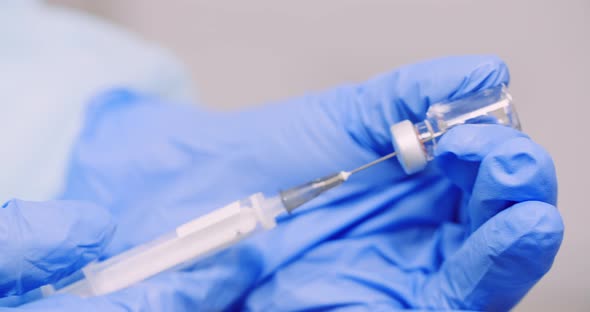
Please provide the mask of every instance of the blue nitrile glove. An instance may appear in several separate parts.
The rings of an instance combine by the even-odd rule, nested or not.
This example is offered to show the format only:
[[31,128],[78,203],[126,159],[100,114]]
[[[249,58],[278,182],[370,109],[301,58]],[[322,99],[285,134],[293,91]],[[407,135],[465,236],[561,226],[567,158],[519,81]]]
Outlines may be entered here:
[[[335,308],[368,311],[390,310],[394,308],[492,310],[504,310],[514,306],[549,269],[562,239],[563,225],[556,207],[556,177],[550,156],[521,132],[500,126],[478,125],[456,127],[440,140],[437,161],[418,174],[406,177],[395,159],[352,177],[347,183],[283,218],[275,230],[262,234],[180,272],[167,273],[104,297],[81,299],[71,296],[57,296],[26,306],[31,309],[116,310],[147,311],[214,311],[240,309],[255,311],[276,311]],[[498,58],[485,56],[446,58],[409,66],[358,85],[344,86],[324,93],[312,94],[283,103],[235,113],[213,113],[185,106],[174,106],[127,91],[115,91],[98,98],[88,111],[87,124],[73,153],[69,181],[63,198],[90,201],[109,208],[118,223],[118,230],[106,253],[106,257],[148,241],[186,221],[260,190],[269,194],[327,174],[356,167],[392,151],[389,125],[404,119],[421,121],[430,103],[456,98],[466,93],[508,82],[508,69]]]

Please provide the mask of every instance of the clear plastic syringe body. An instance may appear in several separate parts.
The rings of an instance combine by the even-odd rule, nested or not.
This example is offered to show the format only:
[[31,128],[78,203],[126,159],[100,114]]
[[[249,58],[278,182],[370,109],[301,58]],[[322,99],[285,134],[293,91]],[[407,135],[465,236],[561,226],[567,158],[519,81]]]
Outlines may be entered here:
[[165,271],[178,268],[184,264],[190,264],[233,245],[258,231],[273,229],[276,225],[275,218],[286,210],[280,197],[265,198],[260,192],[243,200],[237,201],[191,221],[178,227],[172,232],[164,235],[157,239],[124,252],[106,260],[89,264],[79,272],[52,285],[42,286],[41,291],[44,296],[56,293],[67,293],[85,297],[101,295],[122,289]]
[[465,124],[498,124],[520,129],[520,123],[513,104],[511,96],[504,84],[494,87],[471,93],[455,100],[437,103],[430,106],[423,121],[413,124],[409,121],[405,120],[392,126],[391,130],[394,148],[397,153],[397,157],[405,172],[411,174],[422,170],[430,160],[434,159],[437,143],[441,136],[454,126]]

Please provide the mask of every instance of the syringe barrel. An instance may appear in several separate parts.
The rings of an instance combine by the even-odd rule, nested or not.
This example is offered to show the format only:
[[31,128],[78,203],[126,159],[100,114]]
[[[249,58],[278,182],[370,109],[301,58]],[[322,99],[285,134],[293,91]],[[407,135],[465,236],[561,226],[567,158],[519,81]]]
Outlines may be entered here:
[[407,174],[414,173],[424,168],[429,160],[433,159],[437,143],[441,136],[454,126],[465,124],[498,124],[512,127],[520,130],[521,126],[510,94],[505,84],[471,93],[455,100],[442,102],[431,105],[426,114],[426,119],[413,125],[407,120],[394,125],[391,128],[394,148],[398,153],[400,163]]
[[260,192],[243,200],[237,201],[196,219],[177,227],[174,231],[148,243],[141,245],[101,262],[92,263],[83,268],[76,278],[69,277],[53,285],[45,286],[41,289],[45,295],[53,293],[69,293],[84,297],[106,294],[121,289],[165,271],[178,268],[182,265],[193,263],[207,256],[222,250],[240,241],[261,229],[271,229],[276,225],[274,217],[285,211],[279,198],[265,198]]

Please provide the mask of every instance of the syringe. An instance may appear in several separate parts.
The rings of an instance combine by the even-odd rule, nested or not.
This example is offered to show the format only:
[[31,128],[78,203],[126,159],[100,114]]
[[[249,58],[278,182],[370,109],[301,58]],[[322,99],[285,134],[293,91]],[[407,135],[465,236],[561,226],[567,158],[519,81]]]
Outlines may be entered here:
[[415,125],[406,120],[391,127],[394,148],[394,152],[350,171],[344,171],[282,191],[277,196],[266,198],[260,193],[254,194],[243,200],[237,201],[178,227],[174,231],[146,244],[138,246],[104,261],[89,264],[79,272],[52,285],[43,286],[41,290],[44,295],[55,293],[71,293],[84,297],[106,294],[126,287],[162,272],[176,268],[185,263],[191,263],[228,247],[262,229],[269,230],[276,226],[276,217],[281,214],[290,212],[325,192],[342,184],[354,174],[391,158],[397,156],[403,170],[409,174],[419,171],[433,158],[438,139],[453,126],[468,123],[491,123],[509,126],[519,129],[520,124],[512,104],[512,100],[504,85],[474,93],[454,101],[435,104],[430,107],[425,120]]
[[83,268],[80,272],[62,280],[55,284],[43,286],[40,291],[45,296],[55,293],[67,293],[85,297],[107,294],[124,288],[155,275],[187,263],[191,263],[230,246],[260,230],[270,230],[276,226],[276,217],[281,214],[290,212],[328,190],[340,185],[353,174],[393,156],[389,155],[349,172],[345,171],[280,192],[276,197],[265,198],[262,193],[257,193],[243,200],[237,201],[178,227],[174,231],[146,244],[134,248],[101,262],[92,263]]

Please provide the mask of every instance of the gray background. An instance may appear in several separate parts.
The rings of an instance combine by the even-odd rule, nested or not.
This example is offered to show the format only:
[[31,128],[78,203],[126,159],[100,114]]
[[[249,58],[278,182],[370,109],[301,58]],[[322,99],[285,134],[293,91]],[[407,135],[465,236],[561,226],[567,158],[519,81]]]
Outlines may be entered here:
[[589,112],[588,90],[590,66],[590,0],[554,1],[429,1],[342,0],[277,2],[272,0],[228,1],[200,1],[110,0],[106,1],[52,0],[55,2],[81,8],[125,26],[173,51],[189,66],[202,103],[221,109],[232,109],[283,98],[336,85],[343,82],[360,81],[403,64],[439,56],[472,53],[497,54],[508,63],[512,76],[511,88],[526,132],[551,152],[555,159],[560,183],[559,206],[566,223],[565,240],[552,270],[533,290],[516,309],[522,311],[553,311],[564,308],[569,311],[590,311],[590,272],[586,271],[587,259],[590,255],[588,197],[583,195],[584,185],[590,171],[583,152],[588,151],[583,126]]

